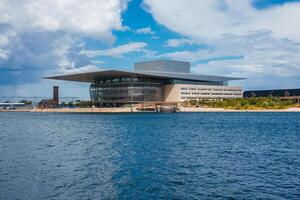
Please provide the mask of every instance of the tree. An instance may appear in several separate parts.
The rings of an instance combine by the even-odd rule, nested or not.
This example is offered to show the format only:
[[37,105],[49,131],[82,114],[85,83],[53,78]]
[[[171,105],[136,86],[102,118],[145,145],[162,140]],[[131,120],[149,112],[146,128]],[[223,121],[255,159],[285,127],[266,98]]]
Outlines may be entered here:
[[32,101],[27,100],[23,99],[24,100],[21,100],[17,103],[24,103],[26,105],[32,105]]
[[74,105],[74,103],[75,102],[72,101],[68,102],[68,106],[71,107],[75,106]]
[[80,101],[80,103],[79,101],[77,105],[81,108],[89,108],[93,106],[95,104],[91,101]]
[[282,109],[294,106],[296,106],[296,102],[294,102],[290,100],[281,100],[280,98],[276,97],[253,97],[249,98],[234,99],[212,100],[201,100],[197,101],[193,100],[186,101],[185,104],[187,106],[193,106],[197,105],[214,108],[236,109]]

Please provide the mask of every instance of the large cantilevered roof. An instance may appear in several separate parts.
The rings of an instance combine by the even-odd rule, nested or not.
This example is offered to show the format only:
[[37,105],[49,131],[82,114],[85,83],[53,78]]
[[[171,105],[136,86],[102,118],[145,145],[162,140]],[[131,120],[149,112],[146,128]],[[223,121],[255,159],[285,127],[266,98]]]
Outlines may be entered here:
[[138,71],[130,72],[132,71],[110,70],[106,70],[104,71],[99,71],[83,73],[72,74],[62,75],[48,76],[44,78],[48,79],[63,80],[69,81],[84,82],[94,82],[95,79],[99,78],[112,77],[110,78],[117,77],[149,77],[165,79],[176,79],[193,81],[216,82],[235,80],[241,80],[245,78],[227,77],[221,76],[201,75],[203,74],[184,73],[170,72],[148,71]]

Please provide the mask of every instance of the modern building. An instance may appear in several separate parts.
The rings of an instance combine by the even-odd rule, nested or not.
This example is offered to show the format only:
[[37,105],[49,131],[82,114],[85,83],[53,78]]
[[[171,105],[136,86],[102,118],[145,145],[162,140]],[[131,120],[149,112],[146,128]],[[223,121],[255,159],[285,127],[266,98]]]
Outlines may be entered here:
[[190,73],[190,63],[188,62],[167,60],[159,60],[155,61],[134,63],[134,71],[109,70],[75,74],[62,75],[46,77],[47,79],[64,80],[68,81],[87,82],[91,83],[90,88],[90,99],[100,106],[120,106],[126,104],[149,103],[179,103],[187,100],[210,99],[219,99],[242,98],[243,94],[242,88],[237,86],[228,86],[228,82],[234,80],[240,80],[243,78],[238,78],[219,76],[215,76]]
[[243,98],[256,97],[276,97],[290,99],[299,99],[300,97],[300,89],[274,89],[270,90],[255,90],[245,91],[243,95],[245,97]]

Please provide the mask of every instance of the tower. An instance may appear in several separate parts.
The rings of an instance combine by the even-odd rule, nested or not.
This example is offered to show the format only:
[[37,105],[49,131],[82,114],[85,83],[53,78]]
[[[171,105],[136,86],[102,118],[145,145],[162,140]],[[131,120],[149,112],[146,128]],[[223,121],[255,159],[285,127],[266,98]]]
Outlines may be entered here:
[[53,86],[53,99],[56,103],[57,106],[59,103],[59,86]]

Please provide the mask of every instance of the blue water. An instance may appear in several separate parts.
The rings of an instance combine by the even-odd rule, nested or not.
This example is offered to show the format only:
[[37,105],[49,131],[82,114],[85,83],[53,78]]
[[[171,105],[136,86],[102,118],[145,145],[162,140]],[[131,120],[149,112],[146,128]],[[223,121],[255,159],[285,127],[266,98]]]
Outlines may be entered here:
[[0,113],[0,199],[70,199],[74,200],[89,199],[300,199],[300,113],[183,113],[161,114],[154,113],[118,114],[59,114],[37,113]]

